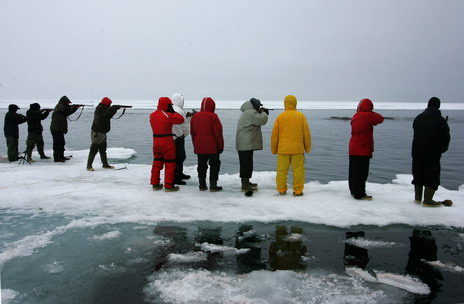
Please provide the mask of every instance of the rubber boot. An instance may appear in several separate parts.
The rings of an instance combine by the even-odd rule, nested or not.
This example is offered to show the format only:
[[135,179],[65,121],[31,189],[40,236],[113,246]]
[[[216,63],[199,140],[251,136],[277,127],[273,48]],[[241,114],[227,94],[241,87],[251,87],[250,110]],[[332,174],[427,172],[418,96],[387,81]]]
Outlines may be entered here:
[[221,186],[217,186],[217,180],[211,180],[210,178],[210,192],[217,192],[223,190],[223,187]]
[[418,185],[414,185],[415,193],[415,202],[419,204],[422,202],[423,188],[423,186]]
[[423,205],[429,207],[437,207],[441,206],[441,203],[439,202],[434,201],[433,199],[434,193],[437,191],[433,188],[428,186],[425,186],[424,197]]
[[249,183],[250,187],[256,190],[258,188],[258,184],[256,183],[252,183],[250,180]]
[[29,163],[33,162],[32,161],[32,152],[34,147],[29,145],[27,145],[26,152],[26,161]]
[[206,184],[206,178],[199,178],[199,190],[202,191],[206,191],[208,188]]
[[257,189],[257,188],[252,186],[252,183],[250,183],[249,178],[241,178],[241,182],[242,186],[241,188],[241,192],[246,192],[251,191],[255,192]]
[[46,156],[44,152],[44,147],[42,146],[37,146],[37,150],[39,154],[41,159],[48,159],[51,157]]
[[102,167],[108,169],[114,169],[114,166],[109,165],[107,158],[107,156],[106,151],[100,151],[100,155],[102,163],[103,163]]
[[94,159],[97,153],[97,150],[93,149],[92,145],[89,152],[89,154],[87,162],[87,170],[90,171],[94,171],[93,166],[92,167]]

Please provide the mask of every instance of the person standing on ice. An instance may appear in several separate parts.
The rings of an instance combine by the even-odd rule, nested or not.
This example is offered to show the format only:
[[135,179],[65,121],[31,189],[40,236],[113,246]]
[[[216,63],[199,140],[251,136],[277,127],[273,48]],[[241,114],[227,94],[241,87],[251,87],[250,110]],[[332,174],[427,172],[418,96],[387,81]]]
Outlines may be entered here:
[[208,188],[206,184],[206,178],[209,162],[210,170],[210,191],[213,192],[221,191],[223,188],[217,185],[221,163],[220,160],[220,155],[224,149],[223,130],[221,122],[217,114],[215,114],[215,103],[213,99],[209,97],[207,97],[202,100],[200,112],[196,113],[191,120],[191,133],[194,149],[194,153],[197,154],[198,162],[197,170],[199,179],[199,187],[200,191],[206,191]]
[[190,176],[183,173],[183,164],[186,158],[185,145],[185,139],[190,133],[190,117],[193,116],[193,113],[184,111],[184,98],[181,94],[175,93],[172,99],[174,111],[179,114],[184,118],[184,122],[181,124],[177,124],[173,125],[172,131],[175,137],[176,159],[176,165],[174,179],[174,184],[184,185],[187,183],[183,180],[190,179]]
[[373,111],[374,105],[370,99],[363,99],[358,103],[357,111],[351,119],[351,136],[349,144],[349,187],[351,194],[355,199],[362,200],[373,200],[372,196],[366,194],[366,182],[368,177],[370,160],[374,150],[373,127],[383,122],[384,120],[383,116]]
[[8,108],[8,112],[6,113],[4,121],[4,133],[6,140],[7,144],[7,148],[8,160],[11,162],[19,160],[18,151],[19,129],[18,125],[23,123],[27,121],[27,119],[24,115],[17,113],[17,110],[21,108],[14,104],[10,104]]
[[44,150],[44,142],[42,133],[43,131],[43,127],[41,121],[47,118],[51,110],[52,109],[41,109],[40,104],[36,103],[30,104],[30,109],[26,113],[27,120],[28,126],[28,136],[26,142],[27,146],[26,151],[26,159],[28,162],[32,162],[32,151],[37,144],[37,150],[39,154],[41,159],[49,159],[49,157],[45,155]]
[[64,156],[65,146],[65,138],[64,136],[68,131],[67,117],[76,112],[81,105],[71,105],[71,102],[67,96],[62,96],[53,111],[50,128],[52,134],[53,142],[53,152],[54,162],[64,162],[69,159]]
[[253,170],[253,150],[263,150],[263,143],[261,127],[266,124],[268,120],[269,110],[262,107],[261,101],[255,98],[251,98],[250,101],[245,101],[241,107],[242,113],[237,125],[236,138],[236,148],[238,152],[240,165],[241,190],[242,192],[253,191],[257,191],[258,185],[250,182]]
[[165,165],[164,183],[165,192],[179,191],[179,187],[173,184],[176,164],[176,152],[172,129],[174,124],[181,124],[184,122],[184,118],[179,114],[174,111],[172,101],[167,97],[160,97],[158,103],[157,110],[150,115],[150,122],[153,133],[153,152],[154,156],[151,173],[151,184],[154,190],[160,190],[163,188],[163,184],[160,184],[160,172]]
[[441,165],[440,163],[441,155],[447,151],[450,143],[450,130],[446,119],[441,116],[440,105],[440,98],[433,97],[429,100],[427,109],[416,117],[413,123],[413,127],[414,133],[412,145],[412,167],[413,179],[412,183],[415,189],[415,201],[420,204],[424,193],[423,206],[438,207],[442,203],[434,201],[433,197],[440,184],[440,177]]
[[304,166],[305,160],[304,152],[309,153],[311,149],[311,136],[309,126],[306,118],[304,114],[296,110],[297,102],[296,96],[289,95],[285,97],[284,103],[285,111],[278,116],[274,123],[271,139],[271,152],[278,155],[277,160],[277,165],[276,188],[280,195],[285,195],[288,188],[287,181],[288,171],[291,165],[293,174],[293,196],[302,196],[304,187],[305,175],[305,170]]
[[121,107],[117,105],[112,105],[112,100],[105,96],[95,109],[93,122],[91,128],[91,146],[89,152],[87,164],[87,171],[94,171],[93,164],[94,159],[97,153],[99,152],[103,168],[110,169],[115,168],[108,163],[106,149],[107,151],[107,134],[111,128],[111,119]]

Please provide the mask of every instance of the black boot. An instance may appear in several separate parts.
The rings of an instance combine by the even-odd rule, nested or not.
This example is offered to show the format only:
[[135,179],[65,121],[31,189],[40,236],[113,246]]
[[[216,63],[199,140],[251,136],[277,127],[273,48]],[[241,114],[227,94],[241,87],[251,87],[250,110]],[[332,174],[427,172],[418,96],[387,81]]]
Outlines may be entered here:
[[27,145],[26,152],[26,160],[28,163],[32,162],[32,152],[34,147],[29,145]]
[[210,191],[213,192],[217,192],[223,190],[223,187],[221,186],[217,186],[217,180],[210,180]]
[[107,158],[107,156],[106,151],[100,151],[100,155],[102,163],[103,163],[102,167],[108,169],[114,169],[114,166],[109,165]]
[[87,167],[86,167],[88,171],[94,171],[93,167],[92,167],[94,159],[98,151],[98,147],[97,149],[94,145],[91,145],[90,149],[87,163]]
[[206,191],[208,188],[206,184],[206,178],[199,178],[199,190],[202,191]]
[[419,204],[422,202],[423,188],[423,186],[418,185],[414,185],[415,193],[415,202]]
[[51,157],[46,156],[44,152],[44,148],[43,146],[39,146],[38,144],[37,149],[37,150],[40,156],[40,159],[48,159]]
[[425,186],[424,197],[423,205],[429,207],[440,207],[442,203],[434,201],[433,199],[434,193],[437,191],[433,188],[428,186]]

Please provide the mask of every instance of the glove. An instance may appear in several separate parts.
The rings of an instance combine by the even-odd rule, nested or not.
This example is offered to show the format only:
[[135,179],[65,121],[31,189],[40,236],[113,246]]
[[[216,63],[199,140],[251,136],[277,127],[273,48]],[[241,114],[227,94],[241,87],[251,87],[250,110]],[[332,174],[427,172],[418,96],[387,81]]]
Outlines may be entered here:
[[174,108],[173,110],[173,106],[174,105],[170,104],[168,106],[167,112],[171,113],[175,113]]
[[267,114],[268,116],[269,114],[269,110],[266,108],[262,108],[261,110]]

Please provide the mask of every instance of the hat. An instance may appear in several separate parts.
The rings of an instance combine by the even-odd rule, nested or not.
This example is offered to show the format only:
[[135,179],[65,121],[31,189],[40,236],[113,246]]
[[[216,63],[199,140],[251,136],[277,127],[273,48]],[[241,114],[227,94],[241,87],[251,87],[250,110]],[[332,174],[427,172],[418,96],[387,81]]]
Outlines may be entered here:
[[110,106],[112,102],[108,97],[104,97],[101,102],[104,106]]
[[30,104],[30,110],[31,110],[35,111],[40,110],[40,104],[38,103],[34,103]]
[[440,103],[441,105],[440,99],[436,97],[432,97],[428,102],[428,107],[431,108],[439,109],[440,107]]
[[259,99],[253,98],[251,98],[250,101],[253,106],[256,110],[259,110],[262,105],[262,104]]
[[19,109],[21,109],[15,104],[10,104],[8,108],[9,111],[15,111]]

